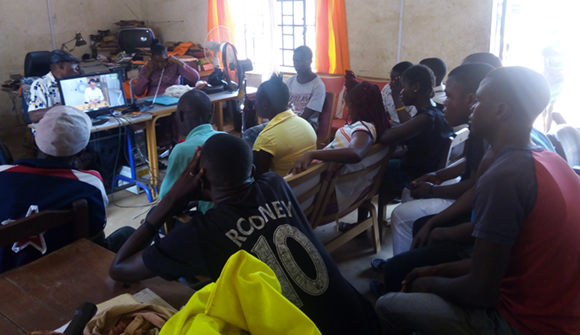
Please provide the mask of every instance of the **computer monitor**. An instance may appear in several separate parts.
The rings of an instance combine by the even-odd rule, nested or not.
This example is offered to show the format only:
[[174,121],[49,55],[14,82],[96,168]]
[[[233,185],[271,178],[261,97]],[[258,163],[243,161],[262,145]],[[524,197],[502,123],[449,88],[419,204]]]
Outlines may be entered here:
[[128,28],[122,29],[118,32],[117,37],[118,43],[120,50],[129,53],[135,53],[138,48],[149,48],[155,36],[152,30],[149,28],[140,27],[142,28]]
[[85,112],[93,119],[99,115],[110,113],[111,110],[128,106],[124,93],[122,79],[119,73],[112,73],[83,75],[78,77],[63,79],[59,80],[59,85],[62,103],[67,106],[71,106]]

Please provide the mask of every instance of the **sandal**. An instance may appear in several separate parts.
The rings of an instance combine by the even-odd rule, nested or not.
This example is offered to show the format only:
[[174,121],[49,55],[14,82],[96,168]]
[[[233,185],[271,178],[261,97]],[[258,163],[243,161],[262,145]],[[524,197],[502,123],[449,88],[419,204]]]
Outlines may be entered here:
[[371,260],[371,267],[377,271],[381,272],[381,274],[384,270],[384,266],[386,262],[386,260],[379,258],[375,258]]

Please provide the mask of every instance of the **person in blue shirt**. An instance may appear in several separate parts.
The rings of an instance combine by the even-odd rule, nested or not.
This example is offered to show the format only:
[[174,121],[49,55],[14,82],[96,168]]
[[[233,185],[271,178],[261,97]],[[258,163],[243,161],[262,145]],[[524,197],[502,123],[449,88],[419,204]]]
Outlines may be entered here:
[[[160,189],[159,198],[160,200],[171,188],[181,173],[187,166],[194,154],[197,147],[203,145],[209,137],[220,132],[214,130],[211,124],[212,114],[212,106],[210,98],[204,92],[197,90],[191,90],[183,95],[178,102],[176,114],[176,119],[179,126],[179,131],[181,136],[186,136],[185,141],[176,145],[169,156],[167,172]],[[200,201],[198,205],[198,210],[204,213],[214,206],[211,202]]]

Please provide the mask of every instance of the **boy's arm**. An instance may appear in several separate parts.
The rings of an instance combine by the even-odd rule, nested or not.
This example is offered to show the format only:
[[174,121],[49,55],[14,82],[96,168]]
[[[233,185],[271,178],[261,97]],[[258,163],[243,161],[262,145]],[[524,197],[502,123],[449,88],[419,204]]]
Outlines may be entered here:
[[474,308],[486,308],[493,307],[499,297],[500,291],[500,287],[510,262],[512,246],[495,243],[479,238],[476,241],[469,271],[466,275],[455,278],[433,277],[424,277],[415,279],[411,284],[411,292],[418,292],[433,293],[444,299],[463,307]]
[[257,151],[253,151],[253,159],[254,165],[256,168],[255,177],[257,177],[269,171],[270,171],[273,156],[269,153],[265,151],[261,150]]
[[118,252],[109,269],[109,274],[111,278],[117,281],[131,282],[146,279],[156,275],[145,266],[143,259],[143,250],[149,246],[163,224],[174,215],[180,212],[191,200],[195,200],[199,198],[199,190],[200,180],[205,172],[203,169],[199,170],[200,148],[198,147],[191,162],[188,166],[181,174],[174,185],[161,201],[157,207],[151,212],[143,224],[131,235]]

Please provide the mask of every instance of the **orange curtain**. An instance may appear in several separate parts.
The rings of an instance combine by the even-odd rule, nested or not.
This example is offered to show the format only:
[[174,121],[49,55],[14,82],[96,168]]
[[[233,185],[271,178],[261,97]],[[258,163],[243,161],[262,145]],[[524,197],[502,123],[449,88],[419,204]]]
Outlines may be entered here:
[[214,28],[218,26],[225,26],[229,28],[235,36],[234,26],[234,22],[232,16],[228,0],[208,0],[208,33]]
[[335,74],[344,74],[346,69],[350,69],[345,8],[344,0],[316,0],[316,25],[315,29],[316,39],[316,46],[315,65],[317,72],[321,72]]

